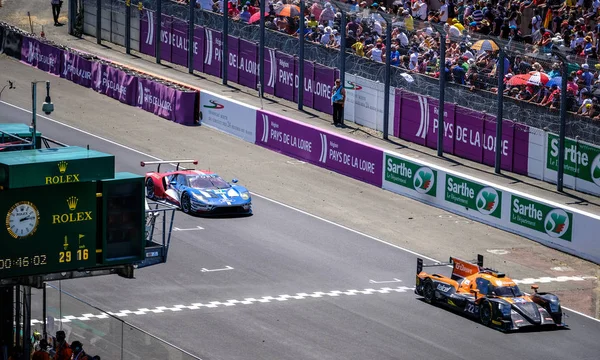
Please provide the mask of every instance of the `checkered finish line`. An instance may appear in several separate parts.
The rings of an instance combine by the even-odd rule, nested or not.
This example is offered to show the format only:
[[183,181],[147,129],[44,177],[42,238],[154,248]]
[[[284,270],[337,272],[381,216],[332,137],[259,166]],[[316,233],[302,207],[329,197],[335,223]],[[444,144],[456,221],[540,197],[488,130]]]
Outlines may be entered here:
[[[373,289],[337,291],[305,293],[299,293],[292,295],[267,296],[259,298],[246,298],[242,300],[238,300],[214,301],[206,303],[194,303],[190,305],[175,305],[171,307],[163,306],[159,306],[151,309],[147,308],[142,308],[134,311],[130,310],[122,310],[118,312],[110,312],[99,314],[95,314],[87,313],[80,316],[67,315],[60,319],[54,320],[64,323],[72,322],[77,320],[84,321],[109,318],[109,314],[118,317],[126,317],[132,315],[140,315],[155,314],[169,312],[176,312],[188,310],[200,310],[204,308],[208,308],[229,307],[239,305],[248,305],[260,303],[281,302],[291,300],[303,300],[316,298],[365,295],[413,292],[415,287],[407,287],[402,286],[393,288],[385,287],[378,289]],[[35,319],[30,324],[40,324],[44,321]]]

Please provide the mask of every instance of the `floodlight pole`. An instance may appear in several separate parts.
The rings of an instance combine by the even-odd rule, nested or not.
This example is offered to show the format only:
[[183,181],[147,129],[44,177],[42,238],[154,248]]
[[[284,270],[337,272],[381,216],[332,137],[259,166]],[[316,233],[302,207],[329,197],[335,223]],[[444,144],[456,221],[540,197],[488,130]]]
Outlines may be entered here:
[[299,37],[299,76],[298,99],[298,110],[303,110],[304,92],[304,76],[305,78],[304,70],[305,56],[304,52],[305,28],[304,14],[305,10],[305,4],[304,0],[300,0],[300,12]]
[[392,22],[385,18],[386,22],[386,50],[385,73],[384,98],[383,119],[383,139],[388,139],[389,126],[390,106],[390,99],[391,71],[391,46]]
[[504,51],[501,47],[498,59],[498,96],[497,113],[496,120],[495,163],[495,174],[501,174],[502,145],[503,129],[503,103],[504,81],[504,73],[505,69],[504,65],[505,59],[505,55]]
[[438,120],[437,152],[437,156],[442,157],[443,155],[444,125],[444,114],[445,92],[446,73],[445,72],[446,64],[445,66],[446,38],[446,33],[442,30],[440,33],[440,56],[439,79],[440,88],[439,93]]
[[[264,57],[265,45],[265,0],[260,0],[260,5],[259,9],[260,13],[260,32],[259,55],[259,70],[258,89],[261,102],[264,95],[264,65],[265,61]],[[273,63],[271,66],[275,66]],[[262,109],[262,103],[261,106]]]
[[561,83],[560,106],[560,121],[559,142],[557,178],[557,191],[563,192],[564,165],[565,151],[566,122],[567,102],[567,80],[568,64],[566,58],[562,58],[562,74]]

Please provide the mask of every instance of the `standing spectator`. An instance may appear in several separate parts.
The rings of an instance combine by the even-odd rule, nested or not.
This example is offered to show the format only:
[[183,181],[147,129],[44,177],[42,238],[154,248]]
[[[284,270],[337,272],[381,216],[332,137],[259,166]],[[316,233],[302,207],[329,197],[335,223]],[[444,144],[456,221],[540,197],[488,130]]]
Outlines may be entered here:
[[332,98],[331,98],[333,106],[333,122],[336,127],[343,126],[343,113],[346,94],[345,90],[341,83],[340,79],[336,79],[334,88]]
[[47,352],[48,343],[46,339],[41,339],[39,343],[39,349],[34,352],[32,356],[31,360],[50,360],[50,357],[48,351]]
[[448,5],[447,5],[445,0],[440,0],[440,4],[441,4],[439,11],[439,22],[442,23],[447,23],[448,21]]
[[425,21],[428,19],[428,8],[427,3],[423,0],[417,0],[412,7],[412,12],[415,18]]
[[51,0],[52,12],[53,14],[54,26],[60,26],[64,25],[62,24],[58,21],[59,19],[61,8],[63,1],[61,0]]
[[77,341],[73,341],[71,345],[71,349],[73,352],[73,360],[91,360],[89,356],[87,355],[83,349],[83,346],[81,342]]
[[66,335],[64,331],[60,330],[56,332],[56,340],[54,350],[55,351],[54,360],[71,360],[72,353],[71,349],[69,345],[66,341]]

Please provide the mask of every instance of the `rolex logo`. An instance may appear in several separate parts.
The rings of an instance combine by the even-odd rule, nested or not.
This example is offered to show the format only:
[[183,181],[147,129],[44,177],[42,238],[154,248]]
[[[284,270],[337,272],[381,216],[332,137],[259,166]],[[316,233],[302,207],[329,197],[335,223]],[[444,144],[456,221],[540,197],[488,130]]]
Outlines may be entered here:
[[62,175],[63,174],[66,172],[68,164],[66,161],[60,161],[58,164],[59,171]]
[[67,199],[67,202],[70,210],[73,211],[76,209],[78,201],[78,198],[74,196],[72,196]]

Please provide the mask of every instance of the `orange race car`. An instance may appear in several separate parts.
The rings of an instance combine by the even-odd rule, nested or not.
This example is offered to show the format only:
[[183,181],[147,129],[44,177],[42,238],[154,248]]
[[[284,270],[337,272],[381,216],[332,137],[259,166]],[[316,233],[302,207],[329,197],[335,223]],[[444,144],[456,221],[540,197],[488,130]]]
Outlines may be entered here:
[[[566,327],[558,297],[554,294],[537,292],[538,286],[533,284],[534,295],[529,295],[522,292],[514,281],[497,271],[492,269],[483,267],[483,256],[478,254],[478,260],[470,262],[450,257],[449,263],[439,263],[424,265],[422,259],[417,259],[417,272],[415,293],[423,297],[428,303],[443,305],[478,320],[483,324],[505,331],[516,330],[527,327]],[[448,266],[453,265],[451,278],[438,274],[429,274],[423,271],[423,267],[438,266]]]

